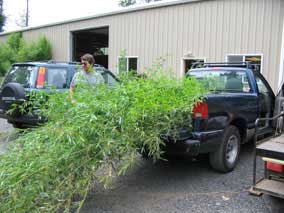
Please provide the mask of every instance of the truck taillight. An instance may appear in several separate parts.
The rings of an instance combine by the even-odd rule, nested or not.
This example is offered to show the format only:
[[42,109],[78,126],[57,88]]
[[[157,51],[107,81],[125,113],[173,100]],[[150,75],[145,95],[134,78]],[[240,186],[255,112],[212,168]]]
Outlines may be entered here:
[[36,85],[36,88],[44,88],[45,77],[46,71],[45,67],[40,67],[38,73]]
[[196,118],[203,118],[207,119],[208,117],[208,104],[205,102],[199,102],[194,106],[193,111],[193,117]]

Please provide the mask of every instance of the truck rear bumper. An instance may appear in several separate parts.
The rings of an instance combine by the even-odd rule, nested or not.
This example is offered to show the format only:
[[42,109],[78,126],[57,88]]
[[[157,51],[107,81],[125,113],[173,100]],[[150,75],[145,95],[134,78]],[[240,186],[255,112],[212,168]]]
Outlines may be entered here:
[[213,130],[215,131],[197,132],[193,132],[186,138],[175,140],[177,141],[171,140],[166,140],[165,143],[166,147],[165,145],[164,151],[168,154],[179,155],[184,155],[195,156],[202,153],[207,153],[216,151],[220,145],[222,141],[224,130]]

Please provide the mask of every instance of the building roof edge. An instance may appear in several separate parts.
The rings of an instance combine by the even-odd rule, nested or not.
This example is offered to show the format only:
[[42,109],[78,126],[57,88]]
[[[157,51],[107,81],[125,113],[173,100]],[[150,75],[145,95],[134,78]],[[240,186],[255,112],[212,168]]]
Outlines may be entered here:
[[210,1],[208,0],[176,0],[178,1],[164,2],[157,2],[141,5],[125,8],[118,10],[110,12],[93,15],[84,17],[67,20],[51,23],[37,26],[27,27],[17,30],[6,32],[4,32],[0,33],[0,37],[1,36],[9,34],[16,32],[22,32],[37,29],[55,26],[65,24],[71,23],[88,20],[92,19],[105,17],[118,15],[128,13],[132,13],[134,12],[146,10],[159,8],[173,6],[183,4],[193,3],[197,2],[206,1]]

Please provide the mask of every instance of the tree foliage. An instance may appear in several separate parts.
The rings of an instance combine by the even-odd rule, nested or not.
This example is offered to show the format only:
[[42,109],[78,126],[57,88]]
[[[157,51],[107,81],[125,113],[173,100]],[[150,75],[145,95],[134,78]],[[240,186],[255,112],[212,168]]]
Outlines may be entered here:
[[25,27],[29,26],[30,11],[29,10],[29,0],[25,0],[26,2],[26,8],[20,12],[22,13],[19,14],[19,18],[16,21],[17,26],[21,27]]
[[19,51],[17,55],[17,61],[19,62],[30,61],[34,61],[47,60],[51,59],[51,45],[46,38],[47,37],[41,37],[35,42],[27,43],[23,42]]
[[120,0],[119,2],[119,6],[124,7],[126,7],[136,4],[136,0]]
[[36,41],[30,43],[26,43],[23,39],[21,33],[12,33],[8,38],[6,43],[0,44],[0,76],[2,76],[7,72],[11,65],[12,64],[16,62],[34,61],[43,60],[47,60],[51,59],[51,45],[48,40],[44,37],[41,37]]
[[5,24],[6,18],[3,13],[3,0],[0,0],[0,32],[3,32],[5,30],[3,28]]
[[146,3],[154,2],[161,1],[163,0],[141,0],[144,1]]
[[161,1],[163,0],[139,0],[141,1],[137,0],[139,1],[133,0],[120,0],[119,2],[119,6],[126,7],[133,5],[135,5],[137,3],[148,3],[152,2]]
[[27,132],[18,139],[10,151],[0,158],[0,212],[56,212],[63,209],[67,212],[74,208],[80,209],[90,188],[94,187],[93,183],[95,179],[105,186],[109,185],[114,177],[125,173],[136,161],[137,151],[147,148],[149,154],[156,160],[161,158],[164,143],[161,139],[161,134],[166,134],[181,127],[190,129],[192,108],[196,102],[202,99],[203,87],[193,79],[185,79],[177,80],[158,75],[145,78],[130,77],[127,74],[115,88],[110,88],[104,85],[97,87],[95,91],[87,89],[78,88],[74,94],[75,104],[71,104],[68,95],[64,93],[50,95],[47,111],[45,113],[49,120],[46,125]]

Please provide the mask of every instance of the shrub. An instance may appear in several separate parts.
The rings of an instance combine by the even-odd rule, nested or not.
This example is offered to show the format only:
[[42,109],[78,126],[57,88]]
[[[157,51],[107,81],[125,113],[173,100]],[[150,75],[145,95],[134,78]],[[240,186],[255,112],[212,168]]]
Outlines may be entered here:
[[24,41],[21,33],[12,33],[8,38],[6,43],[0,45],[0,76],[2,76],[7,72],[11,65],[12,64],[16,62],[34,61],[43,60],[47,60],[51,59],[51,45],[45,37],[42,37],[37,41],[29,44]]
[[0,76],[3,76],[10,67],[11,65],[11,61],[12,61],[11,59],[13,58],[13,54],[12,50],[7,46],[9,45],[4,44],[2,45],[0,45],[0,62],[1,60],[0,67]]
[[33,42],[29,44],[23,43],[17,55],[17,61],[21,62],[30,61],[50,60],[51,58],[51,46],[50,44],[45,37],[41,37],[37,42]]
[[110,184],[113,177],[123,174],[135,163],[136,152],[146,147],[154,160],[161,159],[163,142],[160,135],[179,128],[190,128],[192,108],[196,102],[201,100],[204,89],[199,83],[191,79],[174,80],[161,76],[142,78],[126,76],[116,88],[109,88],[103,84],[94,90],[76,90],[74,97],[76,104],[71,104],[67,93],[54,94],[49,97],[48,107],[44,114],[49,120],[46,125],[27,132],[18,139],[10,151],[0,158],[0,212],[35,212],[39,211],[48,212],[55,212],[64,208],[66,212],[75,207],[79,211],[95,178],[106,187]]

